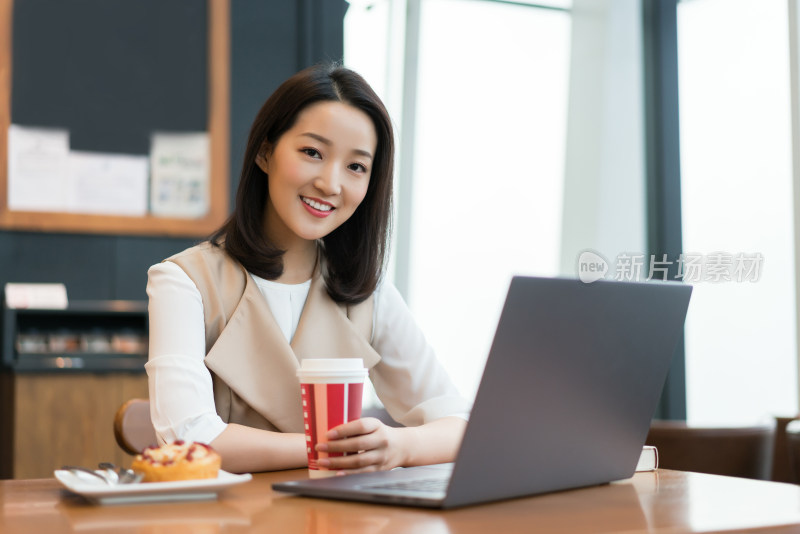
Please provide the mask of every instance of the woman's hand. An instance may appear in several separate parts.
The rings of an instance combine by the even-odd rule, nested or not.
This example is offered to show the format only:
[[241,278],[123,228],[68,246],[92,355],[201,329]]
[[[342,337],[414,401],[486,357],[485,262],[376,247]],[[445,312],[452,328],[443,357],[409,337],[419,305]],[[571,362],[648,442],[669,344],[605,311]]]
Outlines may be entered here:
[[388,470],[405,464],[407,452],[403,434],[411,429],[389,427],[377,419],[373,418],[363,418],[340,425],[330,430],[327,435],[329,442],[317,444],[317,451],[330,453],[347,452],[347,456],[327,458],[319,461],[321,467],[332,470],[341,471],[347,474],[370,471]]

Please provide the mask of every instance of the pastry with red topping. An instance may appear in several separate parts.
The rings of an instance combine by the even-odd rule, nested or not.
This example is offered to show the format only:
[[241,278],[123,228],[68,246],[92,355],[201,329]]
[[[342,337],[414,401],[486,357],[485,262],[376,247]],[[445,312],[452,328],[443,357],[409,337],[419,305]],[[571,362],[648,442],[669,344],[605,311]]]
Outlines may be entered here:
[[143,482],[152,482],[175,481],[217,478],[221,463],[221,457],[216,451],[206,444],[195,442],[186,442],[180,440],[158,447],[151,446],[144,449],[141,454],[137,455],[131,465],[131,469],[144,475]]

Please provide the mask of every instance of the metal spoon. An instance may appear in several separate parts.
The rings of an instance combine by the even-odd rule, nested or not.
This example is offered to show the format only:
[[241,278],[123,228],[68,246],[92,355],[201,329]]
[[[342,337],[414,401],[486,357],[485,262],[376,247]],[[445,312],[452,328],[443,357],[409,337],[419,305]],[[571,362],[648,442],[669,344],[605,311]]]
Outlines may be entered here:
[[118,467],[114,464],[109,462],[102,462],[98,466],[100,469],[104,469],[109,474],[109,478],[113,478],[117,484],[129,484],[141,482],[143,475],[135,472],[133,470],[122,467]]
[[142,473],[138,473],[130,469],[124,469],[119,476],[119,484],[132,484],[139,483],[142,479],[144,475]]
[[115,465],[109,462],[102,462],[98,464],[99,469],[104,470],[107,478],[112,481],[116,484],[120,482],[120,476]]
[[72,472],[77,475],[77,473],[83,473],[88,474],[100,479],[105,483],[109,485],[114,485],[107,477],[87,468],[78,466],[62,466],[61,470],[66,470]]

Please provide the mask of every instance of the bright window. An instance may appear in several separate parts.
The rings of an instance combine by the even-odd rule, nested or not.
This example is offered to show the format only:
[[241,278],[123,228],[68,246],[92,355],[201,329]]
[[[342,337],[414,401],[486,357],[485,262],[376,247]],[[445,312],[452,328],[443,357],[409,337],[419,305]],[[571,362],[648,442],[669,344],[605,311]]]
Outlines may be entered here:
[[558,271],[568,88],[570,15],[566,12],[472,0],[426,0],[421,5],[417,113],[413,198],[409,304],[451,375],[466,396],[475,393],[512,274],[556,275]]
[[699,423],[751,423],[775,415],[797,413],[792,190],[788,20],[786,0],[693,0],[678,4],[678,21],[683,251],[716,261],[715,253],[723,253],[722,258],[740,253],[762,255],[763,261],[757,281],[699,281],[695,286],[686,326],[687,419]]
[[[554,275],[558,273],[569,66],[570,16],[566,11],[499,2],[467,0],[425,0],[420,3],[415,118],[411,205],[399,207],[400,217],[410,217],[410,258],[400,258],[408,272],[407,300],[420,325],[463,394],[474,396],[511,275],[516,274]],[[387,102],[396,123],[402,116],[397,92],[402,88],[402,55],[396,53],[404,30],[402,2],[352,2],[346,20],[346,64],[363,73]],[[547,2],[549,6],[568,7],[568,2]]]

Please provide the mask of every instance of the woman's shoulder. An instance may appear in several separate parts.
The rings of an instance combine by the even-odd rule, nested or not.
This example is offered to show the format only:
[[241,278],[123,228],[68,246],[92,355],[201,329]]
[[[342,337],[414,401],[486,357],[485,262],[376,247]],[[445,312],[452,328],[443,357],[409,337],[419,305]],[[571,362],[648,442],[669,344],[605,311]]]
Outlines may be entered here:
[[224,243],[217,243],[205,241],[175,254],[165,259],[164,261],[170,261],[179,265],[188,272],[198,270],[207,271],[205,270],[215,271],[228,270],[232,269],[237,272],[243,270],[242,265],[225,250]]
[[185,271],[177,264],[167,259],[163,261],[153,265],[148,269],[147,274],[148,279],[147,286],[147,293],[151,296],[155,294],[171,294],[177,290],[187,290],[193,293],[197,292],[197,288],[195,284]]
[[208,241],[205,241],[185,249],[166,258],[160,262],[153,265],[147,270],[150,277],[157,276],[172,278],[176,277],[183,278],[189,276],[199,268],[203,270],[210,264],[221,262],[229,261],[230,259],[223,247],[214,244]]
[[168,257],[163,261],[173,261],[188,257],[209,255],[224,254],[224,251],[221,246],[215,244],[209,241],[204,241],[195,245],[194,245]]
[[391,280],[382,279],[373,294],[374,315],[376,320],[380,320],[389,317],[395,317],[399,313],[403,313],[409,311],[403,296]]
[[388,299],[393,300],[399,300],[404,302],[403,296],[393,282],[383,277],[379,282],[373,294],[373,298],[377,300],[384,300]]

